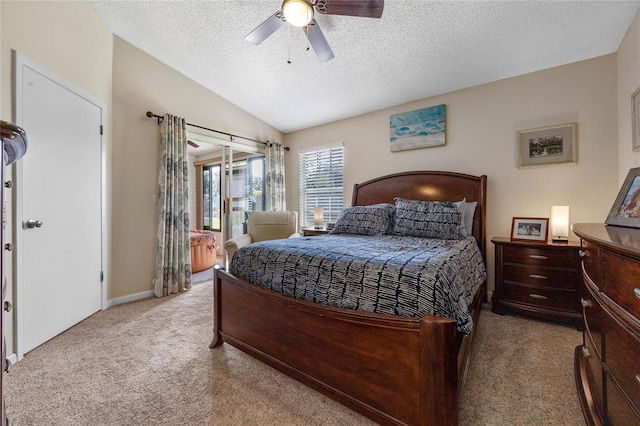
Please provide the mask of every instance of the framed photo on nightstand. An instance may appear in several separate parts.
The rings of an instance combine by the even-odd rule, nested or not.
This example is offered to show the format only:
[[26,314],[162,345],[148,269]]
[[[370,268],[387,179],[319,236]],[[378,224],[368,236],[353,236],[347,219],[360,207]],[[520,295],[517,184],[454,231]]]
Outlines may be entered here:
[[511,238],[512,241],[546,242],[548,235],[548,228],[549,218],[524,218],[514,217],[512,221]]

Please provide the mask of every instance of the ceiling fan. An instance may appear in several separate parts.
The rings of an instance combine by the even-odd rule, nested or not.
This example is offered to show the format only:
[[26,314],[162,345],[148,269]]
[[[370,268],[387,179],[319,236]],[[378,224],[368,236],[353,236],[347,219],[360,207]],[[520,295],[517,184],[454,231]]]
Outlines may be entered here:
[[281,9],[277,11],[246,36],[245,40],[255,45],[259,45],[278,29],[286,22],[294,26],[303,28],[306,35],[319,61],[323,62],[332,59],[334,55],[314,16],[314,10],[321,14],[376,18],[381,18],[384,6],[384,0],[284,0]]

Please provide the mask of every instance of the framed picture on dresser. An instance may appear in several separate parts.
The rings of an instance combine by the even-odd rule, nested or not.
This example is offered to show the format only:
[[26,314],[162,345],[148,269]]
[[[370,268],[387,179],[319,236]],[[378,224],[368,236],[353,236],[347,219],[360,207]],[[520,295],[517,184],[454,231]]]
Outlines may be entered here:
[[512,221],[511,236],[511,241],[546,242],[548,235],[548,226],[549,218],[536,218],[514,217]]
[[640,228],[640,167],[630,170],[615,200],[611,210],[604,222],[609,225],[613,225]]

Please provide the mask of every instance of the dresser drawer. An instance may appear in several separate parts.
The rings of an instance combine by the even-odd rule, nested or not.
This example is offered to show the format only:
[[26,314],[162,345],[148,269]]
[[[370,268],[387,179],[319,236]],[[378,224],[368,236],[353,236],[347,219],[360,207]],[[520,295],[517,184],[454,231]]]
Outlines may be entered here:
[[588,277],[588,278],[596,287],[601,288],[600,278],[599,257],[599,249],[595,246],[585,241],[582,242],[583,247],[581,250],[582,268],[584,272]]
[[575,269],[577,261],[575,250],[554,249],[543,247],[519,247],[505,246],[503,253],[505,263],[511,263],[560,268],[566,268]]
[[603,311],[601,307],[597,302],[589,289],[584,286],[582,294],[581,303],[585,328],[585,342],[589,337],[596,351],[599,358],[602,359],[603,350],[602,341],[603,330],[602,327],[602,321]]
[[640,317],[640,262],[629,259],[628,258],[613,254],[607,251],[603,251],[602,256],[603,265],[602,282],[602,291],[620,306],[636,317]]
[[605,346],[606,350],[604,362],[617,382],[636,407],[640,407],[640,340],[629,332],[626,328],[621,325],[606,313],[604,316],[605,340]]
[[614,426],[619,425],[627,426],[630,425],[640,425],[640,416],[627,402],[620,391],[611,378],[606,374],[606,385],[607,409],[606,424]]
[[504,300],[518,302],[533,306],[570,311],[576,311],[576,292],[568,290],[558,290],[543,288],[535,288],[508,283],[504,283]]
[[547,269],[536,267],[509,265],[505,264],[503,267],[503,280],[510,281],[537,286],[572,290],[576,290],[576,285],[577,275],[576,271]]
[[599,415],[602,418],[605,412],[604,407],[604,389],[603,384],[604,380],[602,364],[600,359],[594,352],[593,342],[585,338],[585,344],[582,350],[582,355],[585,359],[587,380],[592,397]]

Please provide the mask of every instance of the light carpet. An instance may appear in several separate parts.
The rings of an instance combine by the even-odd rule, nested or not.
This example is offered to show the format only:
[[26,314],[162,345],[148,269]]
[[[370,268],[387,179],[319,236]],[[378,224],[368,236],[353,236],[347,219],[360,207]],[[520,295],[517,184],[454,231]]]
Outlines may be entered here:
[[[216,349],[208,349],[212,334],[212,285],[201,284],[184,293],[160,299],[152,298],[112,307],[96,314],[28,353],[5,377],[4,388],[8,413],[15,425],[341,425],[372,425],[369,420],[226,344]],[[486,305],[482,310],[471,365],[460,411],[460,425],[584,425],[573,378],[572,358],[574,347],[581,342],[581,333],[569,327],[517,317],[494,315]]]
[[196,273],[192,273],[191,278],[191,283],[194,284],[198,284],[206,282],[213,282],[213,275],[214,267]]

